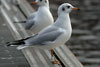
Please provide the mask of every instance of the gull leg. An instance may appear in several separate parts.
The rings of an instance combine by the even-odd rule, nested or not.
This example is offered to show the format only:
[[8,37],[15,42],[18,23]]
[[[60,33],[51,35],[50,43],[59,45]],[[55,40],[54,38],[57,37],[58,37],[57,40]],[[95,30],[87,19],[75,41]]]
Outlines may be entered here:
[[52,48],[51,51],[51,59],[53,64],[60,64],[60,62],[56,59],[54,57],[54,52]]
[[54,52],[53,54],[53,49],[51,49],[51,59],[53,62],[54,58],[54,54],[53,56]]

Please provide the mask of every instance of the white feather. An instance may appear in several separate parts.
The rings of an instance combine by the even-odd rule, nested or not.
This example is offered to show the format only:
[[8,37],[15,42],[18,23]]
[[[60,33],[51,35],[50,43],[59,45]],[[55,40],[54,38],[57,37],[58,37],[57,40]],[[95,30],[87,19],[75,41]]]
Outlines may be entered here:
[[27,46],[21,45],[17,47],[17,50],[19,50],[29,47]]

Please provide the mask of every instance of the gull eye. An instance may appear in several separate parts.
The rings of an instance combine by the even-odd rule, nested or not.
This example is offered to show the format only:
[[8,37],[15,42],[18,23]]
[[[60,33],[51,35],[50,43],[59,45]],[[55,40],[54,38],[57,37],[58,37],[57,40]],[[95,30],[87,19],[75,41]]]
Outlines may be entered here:
[[70,8],[70,6],[67,6],[67,8]]
[[63,6],[62,11],[65,11],[65,8]]
[[41,1],[43,0],[39,0]]

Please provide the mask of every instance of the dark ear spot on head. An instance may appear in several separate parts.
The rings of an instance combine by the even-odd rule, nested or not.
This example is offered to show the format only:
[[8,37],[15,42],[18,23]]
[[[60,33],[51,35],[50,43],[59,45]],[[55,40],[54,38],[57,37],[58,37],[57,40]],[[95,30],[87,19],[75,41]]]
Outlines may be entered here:
[[47,3],[47,0],[45,0],[45,3]]
[[41,1],[43,0],[39,0]]
[[65,11],[65,8],[63,6],[62,11]]

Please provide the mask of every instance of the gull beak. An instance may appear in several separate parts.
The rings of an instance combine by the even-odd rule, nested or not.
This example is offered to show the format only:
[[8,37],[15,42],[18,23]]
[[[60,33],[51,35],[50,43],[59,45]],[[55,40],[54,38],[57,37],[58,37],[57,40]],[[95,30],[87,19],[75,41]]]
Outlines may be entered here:
[[81,10],[79,8],[75,7],[73,8],[71,9],[73,10]]
[[37,2],[33,2],[30,4],[34,5],[38,3]]

